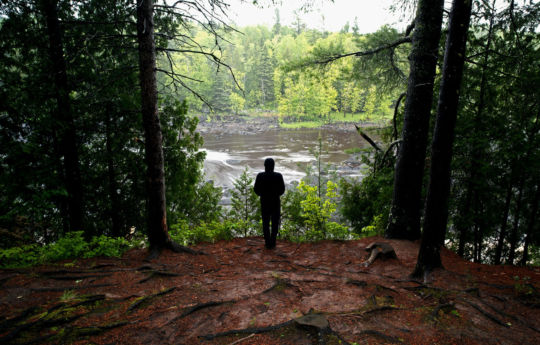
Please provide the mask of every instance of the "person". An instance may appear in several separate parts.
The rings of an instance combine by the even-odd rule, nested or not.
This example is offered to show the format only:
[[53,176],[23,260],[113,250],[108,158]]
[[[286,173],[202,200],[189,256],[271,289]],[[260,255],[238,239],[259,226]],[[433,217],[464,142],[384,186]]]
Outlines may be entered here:
[[[277,235],[279,230],[280,218],[280,196],[285,192],[285,186],[283,178],[281,174],[274,171],[275,161],[271,158],[267,158],[264,162],[265,171],[258,174],[255,181],[254,188],[254,192],[260,197],[263,231],[266,248],[271,249],[275,248]],[[270,234],[270,221],[272,230]]]

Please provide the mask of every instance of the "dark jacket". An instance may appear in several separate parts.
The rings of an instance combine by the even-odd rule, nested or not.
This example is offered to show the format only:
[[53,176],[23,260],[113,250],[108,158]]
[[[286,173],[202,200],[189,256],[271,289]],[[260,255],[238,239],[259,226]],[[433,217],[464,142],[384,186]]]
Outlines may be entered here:
[[260,196],[262,204],[273,204],[277,203],[279,206],[279,198],[285,191],[285,186],[283,178],[281,174],[273,171],[273,164],[267,166],[265,163],[265,171],[258,174],[255,181],[254,190],[257,195]]

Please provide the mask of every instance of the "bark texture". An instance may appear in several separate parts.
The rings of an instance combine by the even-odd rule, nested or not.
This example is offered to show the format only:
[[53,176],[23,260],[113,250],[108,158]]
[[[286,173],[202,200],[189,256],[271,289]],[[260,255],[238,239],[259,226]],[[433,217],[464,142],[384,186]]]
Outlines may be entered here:
[[54,91],[57,104],[57,108],[55,114],[57,134],[59,142],[59,149],[63,159],[63,166],[66,191],[67,191],[67,204],[69,219],[69,231],[83,230],[83,191],[79,164],[78,143],[75,125],[69,95],[69,91],[61,29],[58,16],[58,0],[41,0],[41,6],[47,25],[47,31],[49,43],[49,54],[54,81]]
[[446,42],[442,78],[437,111],[437,115],[433,137],[431,155],[430,179],[427,194],[422,239],[416,267],[413,275],[418,276],[442,266],[440,255],[440,248],[444,243],[446,234],[448,215],[448,202],[451,180],[451,166],[452,150],[459,99],[459,94],[463,71],[468,29],[470,21],[472,0],[454,0],[449,21],[449,30]]
[[410,58],[410,72],[404,114],[403,141],[398,154],[395,173],[393,198],[390,215],[389,224],[386,230],[386,237],[414,240],[420,238],[420,220],[422,184],[430,113],[433,95],[433,86],[442,21],[443,0],[419,0],[415,23],[412,52]]
[[156,60],[154,34],[153,5],[153,0],[143,0],[137,2],[137,30],[139,57],[139,74],[141,93],[141,107],[143,124],[145,136],[145,157],[147,168],[146,184],[147,196],[147,232],[151,251],[163,249],[169,240],[167,228],[165,188],[164,163],[162,144],[162,132],[158,115],[157,98],[156,67]]

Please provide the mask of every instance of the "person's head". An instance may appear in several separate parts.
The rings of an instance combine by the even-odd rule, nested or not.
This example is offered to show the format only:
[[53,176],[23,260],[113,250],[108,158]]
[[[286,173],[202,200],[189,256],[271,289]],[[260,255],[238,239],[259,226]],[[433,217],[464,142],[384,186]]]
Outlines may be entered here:
[[275,163],[273,159],[271,158],[267,158],[264,163],[266,173],[267,172],[273,172],[274,170]]

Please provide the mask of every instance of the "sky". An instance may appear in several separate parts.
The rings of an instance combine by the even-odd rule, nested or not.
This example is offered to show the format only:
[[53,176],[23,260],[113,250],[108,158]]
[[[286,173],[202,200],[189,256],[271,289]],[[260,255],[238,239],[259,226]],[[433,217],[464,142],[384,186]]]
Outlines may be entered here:
[[[375,31],[383,25],[387,24],[400,30],[404,30],[411,20],[402,13],[392,13],[389,9],[394,0],[336,0],[332,2],[328,0],[315,0],[312,10],[307,13],[299,11],[300,16],[309,28],[322,29],[330,31],[340,31],[348,20],[351,27],[357,17],[360,33],[370,33]],[[260,24],[272,26],[275,21],[275,6],[261,8],[239,0],[230,0],[229,19],[239,26],[256,25]],[[289,25],[296,20],[294,11],[299,9],[306,0],[282,0],[278,7],[280,14],[280,21],[282,25]],[[271,2],[267,0],[267,4]]]

